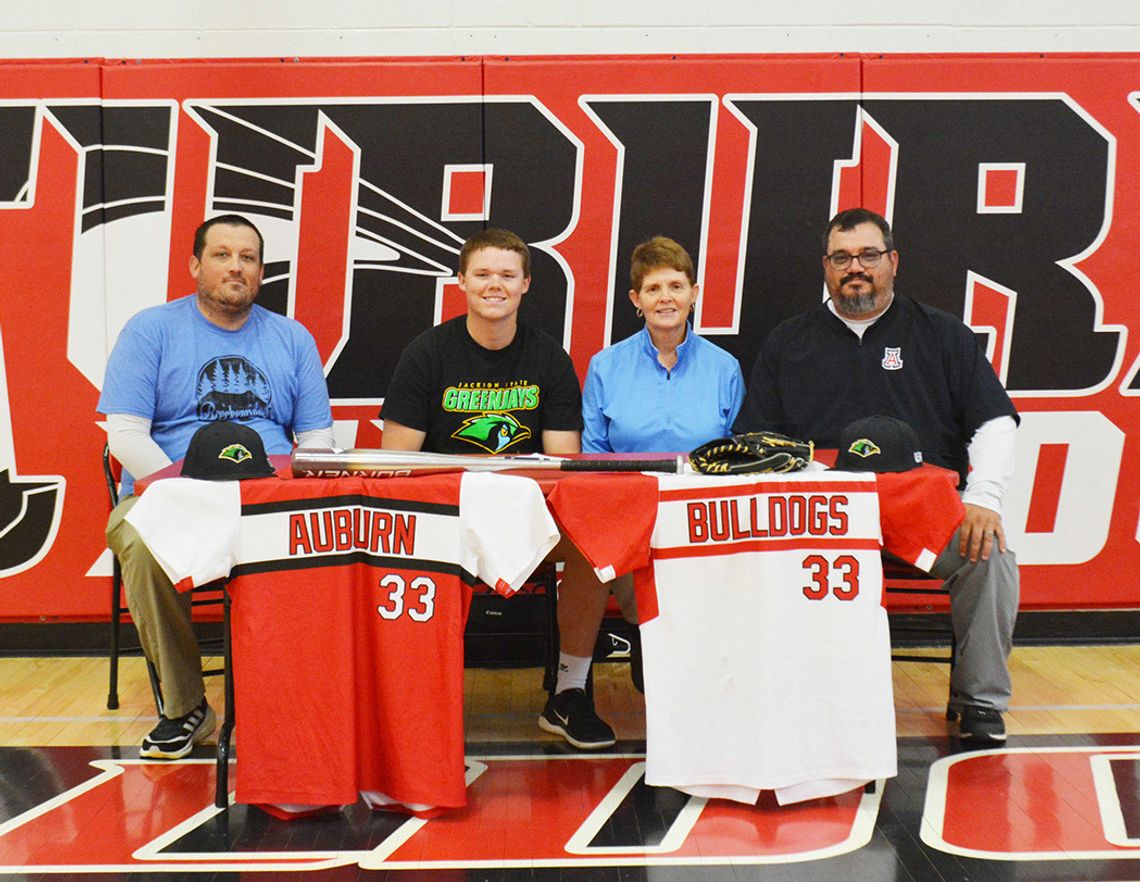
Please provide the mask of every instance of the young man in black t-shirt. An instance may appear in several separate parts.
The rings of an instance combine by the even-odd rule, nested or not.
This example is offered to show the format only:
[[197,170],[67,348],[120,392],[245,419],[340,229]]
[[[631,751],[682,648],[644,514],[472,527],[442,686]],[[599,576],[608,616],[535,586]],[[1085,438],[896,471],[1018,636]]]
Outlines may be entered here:
[[[526,244],[512,232],[488,228],[467,241],[460,252],[458,282],[467,299],[467,313],[424,332],[411,342],[398,361],[382,408],[384,449],[419,450],[458,454],[520,454],[538,452],[555,455],[579,453],[582,423],[580,386],[569,356],[552,336],[518,321],[518,309],[530,283],[530,256]],[[557,606],[561,648],[557,686],[538,721],[541,727],[586,750],[607,747],[616,742],[612,728],[598,717],[584,688],[609,591],[575,547],[564,539],[550,556],[566,562]]]

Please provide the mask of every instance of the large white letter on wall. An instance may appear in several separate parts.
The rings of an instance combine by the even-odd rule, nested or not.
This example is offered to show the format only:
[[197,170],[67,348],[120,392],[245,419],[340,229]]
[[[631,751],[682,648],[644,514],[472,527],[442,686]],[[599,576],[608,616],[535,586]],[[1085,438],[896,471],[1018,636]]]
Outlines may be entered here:
[[[1106,545],[1113,510],[1125,438],[1125,433],[1100,412],[1038,412],[1022,413],[1016,441],[1016,471],[1004,503],[1004,521],[1010,546],[1016,552],[1020,564],[1078,564],[1093,559]],[[1068,446],[1052,530],[1046,532],[1025,532],[1039,465],[1039,453],[1042,445],[1064,445]]]

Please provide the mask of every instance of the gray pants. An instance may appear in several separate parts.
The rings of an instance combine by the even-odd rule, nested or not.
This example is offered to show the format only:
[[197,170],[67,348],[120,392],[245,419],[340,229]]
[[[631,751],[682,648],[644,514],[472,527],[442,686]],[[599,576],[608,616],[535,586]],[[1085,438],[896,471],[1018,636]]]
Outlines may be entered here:
[[957,710],[967,704],[1007,711],[1012,688],[1007,662],[1012,646],[1012,637],[1019,601],[1019,574],[1014,553],[1010,550],[1003,553],[995,547],[988,561],[978,560],[975,564],[959,554],[959,535],[957,530],[930,571],[933,576],[943,579],[950,596],[952,627],[957,640],[958,658],[951,679],[950,706]]
[[191,623],[191,597],[176,590],[135,530],[124,518],[138,498],[129,495],[111,512],[106,529],[107,544],[119,559],[127,602],[146,657],[155,665],[162,688],[165,717],[170,718],[184,716],[196,708],[204,696],[201,654]]

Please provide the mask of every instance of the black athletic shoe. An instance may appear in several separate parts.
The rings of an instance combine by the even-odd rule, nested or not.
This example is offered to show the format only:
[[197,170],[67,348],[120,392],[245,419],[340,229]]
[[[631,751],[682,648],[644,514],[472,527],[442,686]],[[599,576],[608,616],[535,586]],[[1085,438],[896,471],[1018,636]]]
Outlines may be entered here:
[[582,688],[566,690],[553,696],[548,700],[538,721],[543,730],[560,735],[573,746],[585,750],[605,748],[616,744],[615,733],[611,727],[598,717],[592,701]]
[[169,759],[177,759],[188,755],[195,744],[203,740],[213,732],[216,726],[216,716],[203,697],[201,704],[187,715],[173,719],[161,717],[156,727],[143,739],[139,755],[144,758]]
[[960,709],[959,720],[959,739],[972,741],[976,743],[989,741],[994,742],[1005,742],[1007,737],[1004,723],[1001,712],[991,708],[976,706],[966,706]]

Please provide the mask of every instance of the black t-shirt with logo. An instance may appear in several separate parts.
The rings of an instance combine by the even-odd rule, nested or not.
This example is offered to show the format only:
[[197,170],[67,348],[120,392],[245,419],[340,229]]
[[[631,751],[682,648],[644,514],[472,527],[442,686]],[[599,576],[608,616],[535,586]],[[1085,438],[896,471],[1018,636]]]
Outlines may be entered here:
[[380,416],[413,429],[427,432],[423,450],[453,454],[520,454],[542,452],[542,431],[580,431],[582,427],[580,387],[571,359],[551,335],[520,322],[514,340],[502,350],[487,350],[474,341],[467,331],[465,314],[423,332],[408,345],[397,363]]
[[892,416],[909,423],[919,436],[925,461],[956,471],[964,484],[968,464],[966,447],[979,427],[991,419],[1007,415],[1017,418],[1017,412],[982,350],[973,331],[949,313],[896,294],[890,307],[860,338],[824,305],[781,322],[765,339],[749,380],[747,396],[733,428],[738,432],[765,428],[812,440],[821,448],[835,447],[843,428],[853,421],[872,415]]

